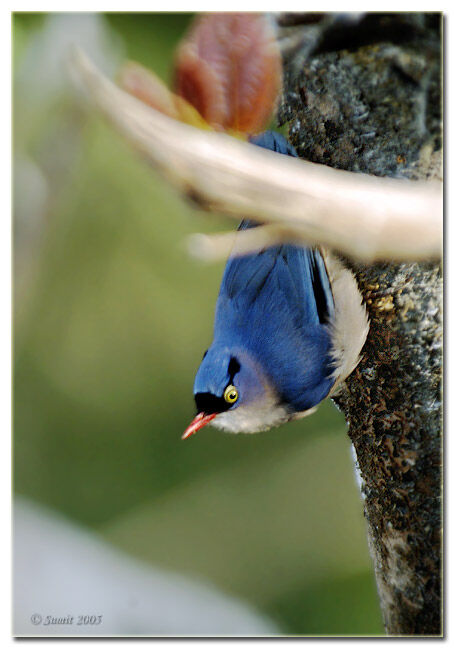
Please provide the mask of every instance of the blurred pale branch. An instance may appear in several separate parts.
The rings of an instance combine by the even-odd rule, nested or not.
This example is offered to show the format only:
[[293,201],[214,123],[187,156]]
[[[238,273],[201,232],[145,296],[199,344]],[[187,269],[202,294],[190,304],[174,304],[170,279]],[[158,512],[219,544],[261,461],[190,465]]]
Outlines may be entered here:
[[377,177],[333,169],[326,166],[284,156],[278,156],[223,134],[202,131],[162,115],[123,91],[104,76],[79,49],[72,51],[71,67],[82,86],[98,107],[124,136],[171,182],[206,210],[222,212],[237,218],[249,217],[269,224],[255,230],[211,236],[199,235],[191,240],[191,248],[198,256],[213,259],[227,255],[236,240],[236,253],[242,253],[288,240],[329,246],[351,258],[370,263],[376,261],[411,261],[440,258],[442,247],[442,185],[438,180],[414,181]]

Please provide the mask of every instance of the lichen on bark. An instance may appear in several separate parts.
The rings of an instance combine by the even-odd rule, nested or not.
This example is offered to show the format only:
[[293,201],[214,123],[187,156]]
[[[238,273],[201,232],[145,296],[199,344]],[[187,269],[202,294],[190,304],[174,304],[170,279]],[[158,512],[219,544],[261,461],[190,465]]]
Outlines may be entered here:
[[[345,415],[360,470],[371,554],[374,564],[385,627],[391,635],[438,635],[442,633],[441,578],[441,481],[442,275],[440,265],[428,263],[410,264],[352,265],[369,311],[370,331],[360,364],[334,399]],[[285,61],[286,79],[279,121],[289,123],[289,138],[302,158],[338,168],[377,175],[411,178],[441,177],[441,14],[364,14],[353,19],[322,15],[300,26],[300,44]]]

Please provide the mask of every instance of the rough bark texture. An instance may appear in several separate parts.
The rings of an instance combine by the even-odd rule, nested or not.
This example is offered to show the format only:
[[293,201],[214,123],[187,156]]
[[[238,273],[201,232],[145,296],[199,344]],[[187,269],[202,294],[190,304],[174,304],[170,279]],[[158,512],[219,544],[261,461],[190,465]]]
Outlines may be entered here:
[[[442,280],[440,266],[427,263],[353,267],[368,307],[371,326],[361,362],[335,400],[346,416],[361,475],[371,555],[373,559],[386,632],[401,635],[441,635],[441,470]],[[413,14],[312,15],[303,25],[296,15],[282,19],[282,33],[288,42],[288,29],[297,45],[290,48],[285,62],[286,82],[279,120],[289,123],[289,136],[302,158],[339,168],[378,175],[415,178],[441,175],[441,18],[439,14]]]

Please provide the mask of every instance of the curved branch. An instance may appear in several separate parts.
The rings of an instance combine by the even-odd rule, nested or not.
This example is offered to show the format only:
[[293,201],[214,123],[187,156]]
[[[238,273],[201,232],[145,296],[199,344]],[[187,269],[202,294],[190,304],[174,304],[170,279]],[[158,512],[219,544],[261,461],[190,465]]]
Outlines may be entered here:
[[[442,190],[439,181],[420,182],[382,178],[343,171],[285,156],[278,156],[223,134],[202,131],[164,116],[120,89],[99,72],[79,49],[72,54],[72,66],[82,85],[97,105],[123,135],[170,181],[205,209],[219,211],[237,218],[249,217],[277,225],[260,236],[269,246],[287,236],[305,243],[324,245],[361,261],[437,259],[442,255]],[[224,238],[217,236],[211,250],[211,256],[225,255],[231,247],[231,237]],[[249,236],[242,246],[244,250],[256,245]]]

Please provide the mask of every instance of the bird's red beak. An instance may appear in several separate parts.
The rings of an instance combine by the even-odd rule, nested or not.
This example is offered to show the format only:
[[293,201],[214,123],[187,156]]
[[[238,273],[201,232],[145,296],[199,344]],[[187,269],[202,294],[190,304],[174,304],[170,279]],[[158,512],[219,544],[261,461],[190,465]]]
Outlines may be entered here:
[[206,425],[216,417],[218,413],[206,414],[202,412],[198,414],[187,428],[182,436],[182,439],[186,439],[195,433],[200,429]]

